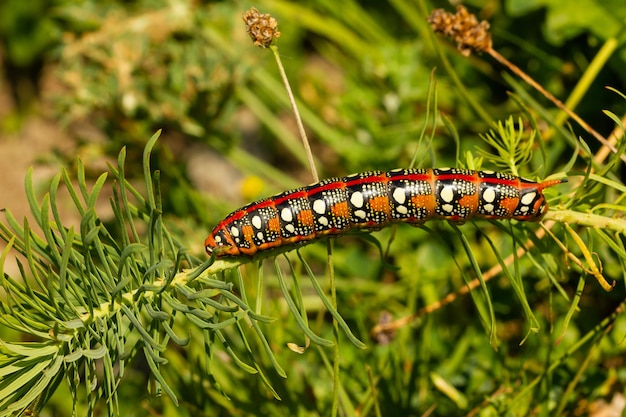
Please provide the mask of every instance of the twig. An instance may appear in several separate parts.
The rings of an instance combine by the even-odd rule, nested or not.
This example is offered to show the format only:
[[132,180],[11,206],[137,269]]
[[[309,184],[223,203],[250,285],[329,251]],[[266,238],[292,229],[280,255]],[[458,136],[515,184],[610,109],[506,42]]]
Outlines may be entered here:
[[246,26],[247,31],[256,46],[264,48],[268,48],[272,51],[278,66],[279,71],[290,101],[300,136],[302,140],[311,173],[313,178],[313,182],[319,182],[319,177],[315,165],[314,159],[295,99],[286,74],[278,51],[278,47],[271,43],[282,34],[278,31],[278,25],[276,19],[265,13],[261,13],[255,8],[251,8],[243,14],[242,18]]
[[[449,13],[442,9],[437,9],[432,12],[428,20],[435,32],[454,39],[460,52],[465,56],[469,56],[472,51],[485,52],[509,69],[538,91],[576,122],[586,131],[602,144],[616,154],[617,148],[596,131],[558,99],[540,85],[518,67],[493,49],[493,45],[488,22],[484,21],[479,22],[475,16],[467,11],[464,6],[459,5],[455,14]],[[620,155],[621,159],[626,163],[626,155]]]
[[316,168],[313,156],[307,136],[302,122],[301,117],[286,74],[276,46],[272,45],[270,49],[273,53],[277,63],[281,77],[286,88],[295,118],[300,137],[301,137],[306,154],[313,179],[313,182],[319,182],[319,177]]

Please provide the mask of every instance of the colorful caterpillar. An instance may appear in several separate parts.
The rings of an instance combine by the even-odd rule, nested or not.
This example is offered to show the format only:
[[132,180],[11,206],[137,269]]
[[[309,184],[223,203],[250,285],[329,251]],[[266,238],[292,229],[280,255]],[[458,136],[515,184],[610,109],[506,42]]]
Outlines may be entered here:
[[419,225],[430,219],[444,219],[455,222],[463,222],[473,218],[494,219],[514,219],[524,221],[539,220],[547,210],[546,200],[542,193],[545,188],[564,182],[561,178],[538,183],[505,173],[451,168],[435,169],[398,169],[385,172],[375,171],[360,173],[341,178],[331,178],[309,186],[288,191],[247,205],[231,213],[215,227],[205,242],[206,251],[210,254],[215,251],[216,256],[251,256],[260,251],[300,242],[307,242],[326,235],[340,235],[352,229],[379,229],[391,223],[402,222]]

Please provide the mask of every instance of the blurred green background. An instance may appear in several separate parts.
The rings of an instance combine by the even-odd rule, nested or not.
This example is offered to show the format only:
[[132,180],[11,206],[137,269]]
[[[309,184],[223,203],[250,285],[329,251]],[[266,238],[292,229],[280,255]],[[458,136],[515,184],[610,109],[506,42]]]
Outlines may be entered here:
[[[275,63],[269,51],[254,47],[244,30],[241,14],[251,6],[275,16],[282,34],[277,45],[302,113],[321,177],[408,166],[422,129],[435,130],[433,142],[418,149],[421,166],[454,166],[485,145],[478,135],[492,130],[494,121],[521,117],[530,129],[530,114],[544,134],[547,159],[533,161],[522,174],[543,176],[560,171],[576,152],[571,144],[580,135],[593,153],[601,147],[576,125],[551,130],[559,110],[487,55],[461,56],[447,40],[434,36],[425,19],[433,8],[455,9],[447,2],[393,0],[388,2],[315,0],[307,1],[88,1],[3,0],[0,4],[0,158],[2,167],[0,208],[8,208],[19,218],[28,213],[22,185],[27,167],[33,165],[42,190],[60,167],[72,167],[78,155],[94,180],[125,145],[129,163],[127,175],[141,184],[141,155],[145,142],[158,129],[164,129],[152,165],[161,171],[165,215],[192,253],[202,256],[204,239],[213,225],[232,210],[252,200],[312,181]],[[496,345],[485,331],[469,295],[394,334],[387,340],[368,340],[369,330],[386,314],[403,317],[463,286],[456,262],[469,271],[460,243],[448,226],[429,226],[443,238],[440,243],[421,230],[404,227],[375,234],[384,247],[396,232],[388,262],[400,269],[383,269],[375,247],[355,237],[338,240],[335,261],[340,311],[370,348],[361,352],[347,342],[341,347],[342,415],[556,415],[619,415],[624,412],[626,319],[622,313],[604,338],[594,335],[593,343],[577,346],[579,339],[602,321],[624,298],[622,261],[598,247],[608,277],[619,283],[610,295],[589,280],[579,308],[558,345],[554,345],[571,304],[533,262],[520,263],[528,297],[540,327],[521,345],[530,327],[507,278],[497,278],[489,286],[498,322]],[[604,86],[626,92],[626,53],[625,42],[626,4],[623,0],[550,1],[496,0],[464,3],[478,18],[490,21],[495,49],[565,102],[586,74],[594,73],[584,85],[576,112],[605,137],[616,128],[602,111],[607,108],[621,118],[626,112],[625,100]],[[202,345],[169,352],[168,378],[183,405],[176,409],[167,398],[146,395],[147,368],[139,358],[119,388],[120,409],[127,415],[329,415],[332,381],[316,348],[298,356],[284,345],[301,337],[291,318],[283,326],[268,326],[268,336],[289,378],[270,377],[282,401],[274,400],[260,380],[221,360],[219,353],[212,358],[220,389],[202,377],[201,367],[194,368],[204,353]],[[492,234],[496,247],[505,256],[514,251],[512,239],[489,222],[463,226],[483,271],[498,263],[480,233]],[[437,94],[437,108],[459,132],[460,144],[439,118],[434,127],[425,116],[433,72]],[[579,272],[561,269],[544,259],[568,295],[575,294]],[[305,300],[320,333],[330,334],[332,328],[313,295]],[[57,391],[44,415],[68,415],[72,398]],[[306,248],[305,255],[323,269],[326,255],[323,243]],[[266,300],[267,315],[282,317],[286,309],[279,296]],[[530,384],[566,352],[572,353],[536,385]],[[596,68],[591,63],[608,44],[610,55]],[[585,170],[590,160],[581,156],[574,169]],[[111,217],[103,197],[101,218]],[[68,210],[68,224],[80,221]],[[17,336],[0,331],[0,337],[9,339]],[[545,251],[560,252],[548,242]],[[621,179],[623,167],[613,171]],[[524,105],[510,97],[513,91]]]

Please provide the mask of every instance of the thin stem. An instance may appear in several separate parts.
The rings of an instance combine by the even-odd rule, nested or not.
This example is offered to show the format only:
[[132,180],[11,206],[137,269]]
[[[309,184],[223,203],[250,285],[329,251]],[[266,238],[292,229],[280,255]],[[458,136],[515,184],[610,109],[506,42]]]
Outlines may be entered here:
[[[492,57],[505,66],[522,79],[538,91],[580,125],[585,130],[605,146],[609,148],[613,152],[617,152],[617,148],[613,145],[583,120],[575,113],[566,106],[558,99],[545,89],[527,74],[492,48],[489,48],[484,51],[489,53]],[[620,158],[626,163],[626,155],[621,155]]]
[[434,40],[435,44],[435,50],[444,68],[450,77],[460,95],[464,98],[479,118],[485,123],[492,127],[495,123],[492,117],[483,108],[465,86],[464,84],[446,55],[437,44]]
[[529,391],[533,390],[543,379],[552,374],[555,369],[563,364],[563,362],[584,345],[595,338],[599,338],[593,342],[597,344],[606,331],[619,315],[623,314],[626,306],[626,302],[622,302],[613,312],[600,323],[583,336],[556,360],[552,361],[550,365],[546,371],[531,381],[517,393],[517,395],[510,401],[510,407],[514,407],[516,403],[525,397]]
[[[333,331],[335,342],[333,349],[333,399],[331,413],[331,417],[336,417],[338,412],[340,383],[339,378],[339,363],[340,359],[339,352],[339,327],[338,322],[333,316]],[[327,243],[327,247],[329,274],[329,281],[331,292],[331,301],[334,308],[337,309],[337,300],[335,280],[333,258],[333,241],[331,238]]]
[[319,182],[319,177],[315,166],[315,162],[313,156],[307,136],[297,106],[296,102],[294,97],[278,51],[278,47],[272,44],[269,48],[273,53],[277,63],[281,78],[285,86],[293,111],[300,136],[303,142],[303,144],[307,157],[312,176],[314,182]]
[[[615,146],[619,138],[623,136],[623,126],[626,126],[626,115],[624,115],[621,120],[622,126],[617,126],[615,128],[612,132],[608,139],[609,144]],[[601,165],[606,159],[608,155],[611,151],[611,147],[603,145],[596,154],[593,159],[596,164]]]
[[[373,336],[385,332],[394,331],[409,324],[423,316],[438,310],[453,302],[458,298],[469,293],[477,288],[481,286],[481,280],[476,278],[456,291],[448,294],[443,298],[420,309],[415,313],[390,322],[376,325],[370,332]],[[535,245],[532,240],[528,240],[524,245],[519,247],[516,252],[511,254],[503,260],[503,264],[508,266],[514,262],[516,257],[518,258],[522,256]],[[483,274],[483,282],[487,282],[502,272],[502,265],[497,264]],[[538,240],[542,239],[545,235],[545,229],[538,229],[535,234]],[[550,227],[555,223],[553,222],[545,227]]]
[[619,218],[613,218],[590,213],[586,213],[570,210],[550,210],[544,219],[550,219],[561,223],[572,224],[613,231],[618,233],[625,234],[626,232],[626,220]]
[[581,251],[583,255],[589,266],[587,272],[594,276],[598,282],[607,292],[612,290],[615,285],[615,280],[613,283],[609,283],[603,276],[600,270],[596,264],[591,253],[582,239],[571,227],[568,223],[563,224]]
[[[544,218],[543,229],[538,229],[535,234],[538,241],[546,235],[546,231],[551,229],[556,222],[568,225],[575,224],[588,227],[614,231],[622,234],[626,233],[626,221],[619,218],[609,218],[604,216],[567,210],[550,210]],[[458,298],[469,293],[481,285],[480,279],[476,278],[457,291],[450,293],[443,298],[419,310],[415,313],[391,322],[376,325],[370,332],[373,336],[385,332],[394,331],[411,323],[424,315],[432,313],[453,302]],[[519,247],[517,251],[504,259],[504,265],[512,264],[516,256],[521,257],[534,246],[533,240],[528,240],[523,246]],[[499,263],[483,274],[483,281],[487,282],[496,276],[503,270]],[[612,291],[613,285],[593,274],[605,291]],[[595,267],[590,256],[586,256],[586,260],[590,262],[591,268]],[[595,272],[599,272],[596,266]]]

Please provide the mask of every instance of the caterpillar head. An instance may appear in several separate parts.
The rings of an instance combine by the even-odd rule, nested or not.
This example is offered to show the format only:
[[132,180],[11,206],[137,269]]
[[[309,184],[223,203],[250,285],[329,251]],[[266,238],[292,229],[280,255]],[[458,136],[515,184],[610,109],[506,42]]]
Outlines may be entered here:
[[228,256],[236,256],[241,254],[238,248],[232,238],[231,234],[227,231],[225,227],[221,227],[217,226],[205,240],[205,249],[210,257],[214,252],[217,257]]

